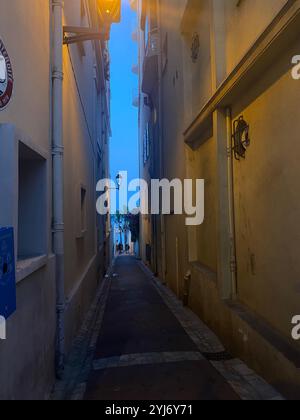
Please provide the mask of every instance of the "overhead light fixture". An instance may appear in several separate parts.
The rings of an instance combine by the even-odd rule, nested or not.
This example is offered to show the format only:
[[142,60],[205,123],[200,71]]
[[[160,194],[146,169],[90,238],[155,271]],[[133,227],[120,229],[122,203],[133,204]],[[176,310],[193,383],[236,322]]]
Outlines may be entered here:
[[95,28],[85,27],[68,26],[64,26],[64,44],[67,45],[86,41],[97,40],[109,40],[110,36],[110,28],[113,23],[119,23],[121,20],[121,0],[97,0],[97,10],[101,21],[100,24],[100,29],[96,27]]

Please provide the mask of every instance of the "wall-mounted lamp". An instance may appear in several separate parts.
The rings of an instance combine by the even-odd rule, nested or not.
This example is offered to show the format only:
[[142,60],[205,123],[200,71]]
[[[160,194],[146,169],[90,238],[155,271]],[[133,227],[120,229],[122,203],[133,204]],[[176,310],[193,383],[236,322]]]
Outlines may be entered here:
[[72,26],[64,26],[64,44],[68,45],[81,42],[95,40],[109,40],[110,32],[110,28],[113,23],[119,23],[121,19],[121,0],[97,0],[97,10],[99,18],[99,24],[101,28],[100,30],[97,28],[88,28]]
[[114,23],[119,23],[121,19],[121,0],[98,0],[98,10],[100,17],[103,21],[106,21],[111,24]]
[[233,147],[234,155],[236,160],[240,160],[240,158],[241,158],[245,159],[246,155],[246,151],[250,144],[249,130],[250,130],[249,126],[244,119],[242,115],[241,117],[234,121],[233,126],[233,136],[232,134]]

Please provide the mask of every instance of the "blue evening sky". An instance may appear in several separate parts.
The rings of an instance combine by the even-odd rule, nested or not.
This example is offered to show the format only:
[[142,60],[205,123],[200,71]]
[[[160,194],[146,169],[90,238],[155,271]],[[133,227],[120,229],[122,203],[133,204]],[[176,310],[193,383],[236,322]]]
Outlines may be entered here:
[[122,0],[122,19],[121,24],[116,24],[112,25],[111,39],[110,43],[111,65],[111,114],[112,136],[110,147],[110,168],[111,176],[114,180],[118,172],[123,170],[127,170],[129,179],[139,178],[138,157],[138,110],[132,106],[133,91],[138,87],[138,76],[132,73],[132,65],[137,64],[138,50],[137,43],[132,40],[131,35],[137,24],[137,14],[130,9],[129,0]]

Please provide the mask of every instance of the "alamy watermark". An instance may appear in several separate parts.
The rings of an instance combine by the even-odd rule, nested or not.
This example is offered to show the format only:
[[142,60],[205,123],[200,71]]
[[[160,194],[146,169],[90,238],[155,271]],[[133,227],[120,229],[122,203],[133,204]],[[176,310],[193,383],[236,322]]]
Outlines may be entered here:
[[295,80],[300,80],[300,55],[295,55],[292,59],[293,68],[292,69],[292,78]]
[[300,340],[300,315],[297,315],[293,317],[292,321],[292,325],[294,325],[293,329],[292,330],[292,338],[297,341]]
[[[297,81],[300,80],[300,55],[295,55],[294,57],[293,55],[291,62],[293,66],[292,69],[291,74],[293,79]],[[292,338],[296,341],[300,340],[300,315],[295,315],[292,320],[291,323],[293,326],[291,333]]]
[[178,179],[171,180],[164,179],[160,180],[156,179],[152,179],[149,185],[144,179],[135,179],[128,183],[128,173],[124,171],[119,173],[117,179],[122,181],[118,184],[110,179],[104,179],[99,181],[97,185],[97,191],[100,195],[96,204],[98,214],[103,215],[112,214],[110,215],[133,213],[131,214],[156,215],[169,215],[173,214],[186,216],[185,222],[187,226],[194,226],[201,225],[204,221],[204,189],[205,181],[202,179],[193,180],[189,179],[182,180]]

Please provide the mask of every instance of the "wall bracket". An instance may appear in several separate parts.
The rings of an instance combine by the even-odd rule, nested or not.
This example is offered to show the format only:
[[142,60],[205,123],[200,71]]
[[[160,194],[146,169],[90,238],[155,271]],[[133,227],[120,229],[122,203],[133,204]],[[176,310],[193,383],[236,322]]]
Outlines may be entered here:
[[63,30],[64,32],[64,37],[63,44],[66,45],[88,41],[97,40],[101,41],[106,39],[107,31],[105,30],[100,30],[97,28],[93,28],[69,26],[64,26]]

